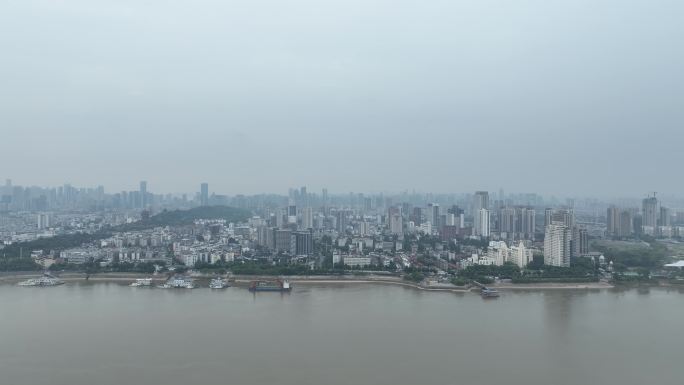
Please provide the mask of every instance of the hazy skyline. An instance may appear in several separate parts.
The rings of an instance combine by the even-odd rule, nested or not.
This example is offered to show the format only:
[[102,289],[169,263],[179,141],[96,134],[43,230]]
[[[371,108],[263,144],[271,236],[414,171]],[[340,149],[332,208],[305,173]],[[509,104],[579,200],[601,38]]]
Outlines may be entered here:
[[198,191],[200,182],[209,182],[212,191],[233,195],[266,192],[284,193],[288,187],[306,185],[314,192],[325,186],[335,192],[411,191],[462,192],[485,189],[560,195],[642,196],[651,190],[676,195],[683,191],[680,150],[684,141],[684,51],[680,46],[684,38],[683,1],[563,1],[312,1],[243,0],[239,1],[87,1],[9,0],[0,4],[0,177],[25,185],[105,185],[108,191],[137,189],[138,180],[148,180],[150,192]]

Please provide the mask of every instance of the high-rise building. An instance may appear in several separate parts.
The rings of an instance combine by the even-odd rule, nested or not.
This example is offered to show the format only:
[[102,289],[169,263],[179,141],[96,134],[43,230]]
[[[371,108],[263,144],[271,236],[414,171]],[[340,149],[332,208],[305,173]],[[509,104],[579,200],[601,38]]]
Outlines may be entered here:
[[618,237],[627,237],[631,236],[634,232],[634,216],[633,212],[637,210],[623,210],[620,214],[619,222],[620,222],[619,228],[619,232],[617,233]]
[[274,240],[273,250],[277,252],[284,252],[288,253],[291,252],[291,248],[292,241],[291,239],[292,233],[290,229],[274,229],[274,233],[273,242]]
[[473,213],[477,213],[481,209],[489,209],[489,193],[486,191],[476,191],[473,197]]
[[348,224],[346,211],[342,210],[338,210],[336,214],[336,228],[338,232],[342,233],[346,232],[347,224]]
[[[478,233],[483,226],[480,221],[481,217],[480,211],[484,209],[485,210],[489,210],[489,196],[487,191],[477,191],[474,196],[472,204],[473,222],[473,228],[475,235],[482,235]],[[489,223],[486,225],[489,226]]]
[[307,189],[304,185],[300,189],[299,198],[300,202],[298,202],[298,205],[302,207],[307,207],[309,204]]
[[642,223],[643,227],[647,227],[654,228],[658,225],[658,215],[659,217],[658,208],[658,201],[656,197],[651,197],[643,199],[642,204]]
[[141,208],[146,208],[149,204],[148,200],[147,185],[147,181],[141,181],[139,190],[141,199]]
[[561,222],[553,222],[545,228],[544,253],[544,264],[551,266],[568,267],[570,266],[572,235],[572,230]]
[[305,207],[302,211],[301,227],[304,229],[310,229],[314,227],[313,224],[313,209],[310,207]]
[[546,229],[546,226],[550,225],[552,221],[552,217],[554,210],[551,208],[546,208],[545,211],[545,217],[544,226]]
[[288,223],[296,223],[297,221],[297,206],[295,205],[289,205],[287,209],[287,213]]
[[432,216],[431,214],[432,220],[432,224],[439,232],[439,229],[442,225],[440,218],[441,218],[440,212],[440,208],[439,204],[434,203],[432,207]]
[[490,237],[490,211],[483,208],[479,210],[477,217],[478,219],[477,224],[478,227],[475,228],[475,235],[483,237]]
[[453,226],[455,227],[457,222],[456,219],[456,215],[453,213],[449,213],[447,214],[446,215],[445,226]]
[[369,223],[365,221],[360,221],[362,222],[358,222],[358,231],[359,235],[364,236],[369,234],[370,227]]
[[499,210],[498,227],[499,232],[502,238],[507,238],[512,239],[516,231],[516,220],[515,209],[506,207]]
[[521,228],[520,230],[521,238],[532,240],[536,239],[535,238],[536,226],[536,211],[531,208],[521,208],[520,214],[522,222]]
[[313,254],[313,235],[311,231],[297,231],[291,233],[290,240],[290,249],[289,251],[291,255],[300,256],[309,256]]
[[430,203],[427,205],[426,214],[426,221],[431,223],[431,225],[435,226],[435,220],[436,220],[434,216],[435,210],[434,212],[433,206],[436,204],[432,203]]
[[607,210],[607,236],[622,238],[631,236],[634,232],[633,227],[633,216],[630,210],[613,207],[609,207]]
[[671,226],[671,212],[669,208],[664,207],[660,206],[658,226]]
[[422,209],[419,207],[414,207],[413,209],[413,213],[411,216],[411,221],[413,221],[416,226],[419,226],[422,222]]
[[575,234],[573,236],[574,247],[573,252],[574,252],[573,257],[578,257],[589,253],[589,239],[588,230],[585,228],[576,228]]
[[560,209],[552,211],[551,220],[551,225],[555,222],[559,222],[563,224],[569,228],[573,228],[575,225],[575,217],[573,209]]
[[209,204],[209,199],[208,182],[207,184],[206,182],[201,184],[200,198],[200,202],[201,206],[208,206]]
[[536,223],[536,213],[534,209],[527,207],[505,207],[499,210],[498,221],[498,229],[501,237],[509,239],[525,239],[534,240]]
[[390,230],[392,234],[397,235],[403,235],[403,220],[401,215],[397,213],[396,213],[391,216],[390,221]]
[[37,214],[37,228],[40,229],[45,229],[50,227],[50,218],[51,220],[50,214],[46,213],[41,213]]
[[607,230],[608,235],[617,237],[620,232],[620,223],[621,225],[620,216],[621,210],[616,207],[612,206],[607,209],[607,216],[606,220]]

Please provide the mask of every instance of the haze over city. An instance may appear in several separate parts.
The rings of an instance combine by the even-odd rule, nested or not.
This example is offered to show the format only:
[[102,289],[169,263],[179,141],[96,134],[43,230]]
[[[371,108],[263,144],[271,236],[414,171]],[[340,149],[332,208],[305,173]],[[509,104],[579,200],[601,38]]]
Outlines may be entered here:
[[684,0],[4,0],[0,2],[0,385],[185,385],[189,384],[366,385],[682,385],[682,321],[684,317],[684,73]]
[[231,195],[282,191],[289,186],[305,185],[342,192],[418,191],[455,192],[499,189],[560,195],[643,197],[650,190],[677,195],[684,185],[677,176],[683,139],[684,51],[678,48],[684,36],[681,20],[684,4],[679,1],[325,1],[121,1],[4,1],[0,15],[0,81],[1,173],[21,185],[105,185],[109,192],[135,188],[136,180],[148,180],[157,191],[192,192],[200,181],[210,181],[214,191]]

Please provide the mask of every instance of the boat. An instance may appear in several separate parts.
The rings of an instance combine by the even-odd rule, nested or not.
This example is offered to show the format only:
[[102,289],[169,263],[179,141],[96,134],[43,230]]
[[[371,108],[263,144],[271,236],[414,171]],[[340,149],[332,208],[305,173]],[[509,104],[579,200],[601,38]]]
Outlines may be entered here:
[[175,276],[169,281],[171,282],[166,282],[173,288],[182,288],[191,289],[195,288],[194,280],[188,277],[182,276]]
[[481,290],[481,296],[484,298],[496,298],[500,296],[499,292],[497,290],[488,288],[487,287],[483,287]]
[[215,278],[210,281],[209,288],[214,289],[223,289],[229,287],[227,281],[221,278]]
[[150,278],[145,278],[141,279],[135,279],[137,280],[129,285],[131,287],[150,287],[152,284],[152,279]]
[[34,278],[18,283],[19,286],[36,287],[42,287],[55,286],[63,284],[65,282],[47,273],[46,273],[39,278]]
[[290,292],[292,288],[289,282],[285,280],[260,280],[256,281],[253,281],[250,283],[249,290],[253,292],[264,291]]
[[178,288],[194,289],[196,286],[193,279],[183,276],[177,275],[171,278],[170,278],[164,283],[157,286],[159,288],[165,289]]

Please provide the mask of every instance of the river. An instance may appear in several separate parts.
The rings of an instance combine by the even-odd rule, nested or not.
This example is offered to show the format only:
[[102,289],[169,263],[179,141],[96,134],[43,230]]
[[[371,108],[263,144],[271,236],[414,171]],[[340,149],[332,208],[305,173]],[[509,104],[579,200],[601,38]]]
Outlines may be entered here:
[[664,289],[510,291],[498,298],[485,300],[474,294],[425,292],[400,286],[375,284],[297,285],[292,293],[250,293],[244,288],[177,290],[128,287],[113,283],[71,283],[54,288],[29,288],[0,284],[0,383],[11,385],[110,385],[130,384],[163,385],[211,384],[264,385],[446,385],[578,385],[681,384],[684,377],[684,292]]

